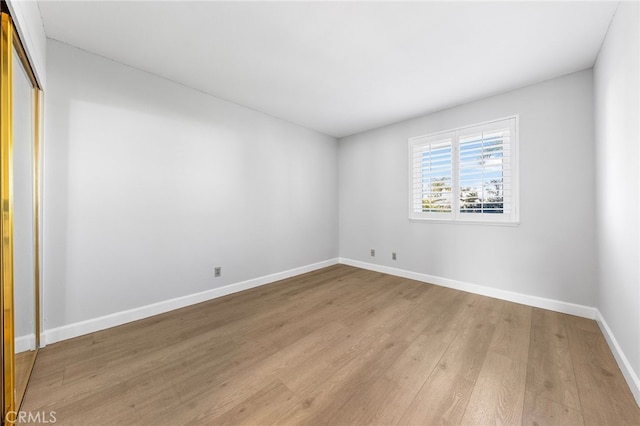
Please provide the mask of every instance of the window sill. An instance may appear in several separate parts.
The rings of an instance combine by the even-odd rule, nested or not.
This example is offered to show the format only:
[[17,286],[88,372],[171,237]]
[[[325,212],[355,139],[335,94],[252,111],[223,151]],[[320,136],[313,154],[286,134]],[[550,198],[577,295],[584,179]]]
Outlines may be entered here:
[[410,218],[409,221],[416,223],[430,223],[464,225],[474,225],[497,226],[516,227],[520,225],[520,221],[512,222],[486,221],[459,220],[436,219],[423,218]]

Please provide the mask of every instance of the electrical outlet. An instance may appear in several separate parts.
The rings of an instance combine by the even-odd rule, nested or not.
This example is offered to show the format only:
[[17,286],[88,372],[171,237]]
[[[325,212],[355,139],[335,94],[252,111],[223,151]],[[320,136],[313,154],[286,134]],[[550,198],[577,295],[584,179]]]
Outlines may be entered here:
[[221,275],[221,267],[215,267],[214,270],[214,277],[220,277]]
[[395,260],[393,261],[397,260],[397,256],[396,252],[392,252],[392,260]]
[[371,249],[370,251],[370,255],[371,257],[375,257],[375,249]]

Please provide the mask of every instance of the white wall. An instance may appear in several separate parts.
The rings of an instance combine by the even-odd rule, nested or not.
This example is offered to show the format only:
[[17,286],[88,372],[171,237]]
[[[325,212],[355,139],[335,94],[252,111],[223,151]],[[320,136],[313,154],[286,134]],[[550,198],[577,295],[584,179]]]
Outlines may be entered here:
[[37,1],[29,0],[6,0],[19,35],[24,45],[25,49],[40,85],[42,88],[46,88],[46,47],[47,41]]
[[599,265],[598,307],[635,374],[636,398],[640,404],[639,382],[640,370],[640,173],[639,84],[640,74],[639,61],[640,51],[639,34],[640,8],[638,2],[621,2],[609,30],[594,67],[596,149],[597,161],[597,178]]
[[[47,68],[49,84],[46,98],[44,296],[45,327],[49,329],[270,274],[337,257],[337,143],[335,139],[216,98],[49,39]],[[213,278],[213,266],[222,266],[222,278]]]
[[[596,305],[596,261],[595,230],[592,71],[586,70],[510,92],[342,139],[339,143],[339,230],[339,250],[341,258],[373,263],[448,279],[592,307]],[[520,167],[521,223],[518,227],[436,223],[417,223],[408,221],[407,138],[507,116],[520,114]],[[398,261],[391,261],[391,251],[398,252]],[[370,247],[378,250],[375,258],[369,256]]]

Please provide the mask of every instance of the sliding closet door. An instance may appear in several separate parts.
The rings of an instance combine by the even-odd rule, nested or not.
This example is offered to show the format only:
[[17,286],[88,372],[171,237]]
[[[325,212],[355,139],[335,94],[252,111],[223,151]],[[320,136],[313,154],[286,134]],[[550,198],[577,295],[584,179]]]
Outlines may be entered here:
[[36,308],[37,269],[36,264],[36,207],[34,153],[35,129],[35,90],[15,48],[13,48],[13,88],[12,128],[13,134],[13,221],[14,296],[15,373],[16,397],[18,405],[25,391],[32,366],[35,360],[37,331]]
[[0,192],[2,219],[0,223],[1,244],[0,265],[2,320],[2,343],[3,415],[17,411],[23,398],[39,346],[39,163],[39,101],[40,91],[26,55],[18,38],[9,16],[2,13],[2,36],[0,48],[0,66],[2,73],[0,88]]

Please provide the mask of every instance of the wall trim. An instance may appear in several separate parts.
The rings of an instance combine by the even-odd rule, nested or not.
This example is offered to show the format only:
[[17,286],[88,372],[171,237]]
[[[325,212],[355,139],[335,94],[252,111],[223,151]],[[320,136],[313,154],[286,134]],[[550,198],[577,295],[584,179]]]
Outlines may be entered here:
[[338,257],[328,260],[240,282],[209,290],[127,310],[63,326],[45,330],[42,342],[50,344],[113,327],[203,302],[264,285],[319,269],[338,264]]
[[421,273],[380,265],[360,261],[341,257],[339,263],[347,265],[420,281],[454,289],[513,302],[554,311],[596,320],[597,308],[530,295],[489,287]]
[[619,345],[612,331],[608,325],[601,312],[597,309],[597,315],[596,320],[607,342],[628,385],[639,407],[640,405],[640,379],[632,367],[631,364]]
[[31,350],[35,350],[36,346],[36,341],[35,336],[37,336],[33,333],[28,335],[17,337],[15,340],[15,353],[19,353]]

